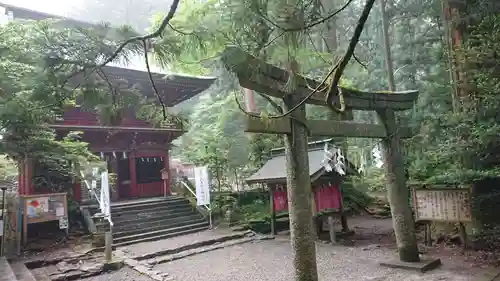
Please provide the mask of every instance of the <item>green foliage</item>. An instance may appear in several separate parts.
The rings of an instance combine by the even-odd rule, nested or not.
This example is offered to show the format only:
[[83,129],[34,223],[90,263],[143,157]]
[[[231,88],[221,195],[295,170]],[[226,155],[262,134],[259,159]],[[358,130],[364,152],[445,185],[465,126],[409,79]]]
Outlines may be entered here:
[[461,72],[465,73],[466,85],[456,85],[465,90],[466,95],[457,98],[458,107],[453,110],[450,105],[446,106],[446,110],[441,109],[434,115],[422,117],[423,122],[421,134],[414,139],[415,145],[434,148],[423,152],[413,161],[414,178],[431,182],[446,183],[474,182],[483,179],[499,177],[500,173],[497,157],[498,153],[499,118],[500,100],[498,96],[500,89],[499,77],[496,68],[496,64],[492,63],[500,50],[500,30],[498,26],[500,19],[498,15],[482,9],[481,5],[489,1],[479,1],[470,6],[467,16],[474,20],[470,21],[462,48],[456,51],[454,57],[463,58],[456,62]]
[[0,155],[0,179],[10,179],[16,177],[18,173],[18,170],[14,162],[11,160],[5,155]]
[[[89,151],[86,143],[81,141],[77,133],[72,132],[66,136],[58,134],[48,126],[59,120],[67,107],[78,106],[99,114],[102,123],[113,125],[118,122],[124,109],[133,106],[138,109],[151,102],[142,98],[136,90],[111,85],[107,76],[95,66],[112,56],[118,45],[117,41],[122,41],[133,36],[134,32],[127,28],[112,29],[107,26],[98,26],[93,29],[71,29],[53,21],[30,22],[16,21],[0,27],[0,33],[3,39],[0,44],[0,126],[2,137],[0,144],[0,153],[17,162],[23,161],[27,158],[33,159],[44,172],[42,176],[64,179],[66,183],[76,176],[75,170],[90,165],[98,165],[99,159]],[[130,44],[115,60],[120,61],[127,61],[130,56],[141,52],[141,44]],[[95,75],[82,77],[95,69]]]
[[367,170],[365,174],[361,176],[353,176],[352,179],[353,185],[357,187],[358,189],[373,192],[380,192],[386,190],[386,183],[385,174],[384,170],[374,167],[372,167]]

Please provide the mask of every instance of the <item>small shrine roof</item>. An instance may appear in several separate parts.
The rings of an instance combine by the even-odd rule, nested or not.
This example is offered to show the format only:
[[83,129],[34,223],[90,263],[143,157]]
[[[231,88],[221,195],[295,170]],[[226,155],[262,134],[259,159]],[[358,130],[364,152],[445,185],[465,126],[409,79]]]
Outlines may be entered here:
[[[249,184],[255,183],[270,182],[282,181],[286,179],[286,155],[280,155],[274,157],[269,160],[254,174],[250,177],[245,180]],[[310,177],[314,177],[315,175],[323,172],[324,168],[321,164],[324,157],[324,151],[319,149],[313,151],[309,151],[308,155],[309,157],[309,171]]]
[[[271,151],[272,158],[267,161],[258,171],[245,180],[248,184],[259,183],[282,182],[286,180],[286,157],[284,153],[284,148],[279,148]],[[326,171],[322,163],[325,154],[324,149],[317,145],[324,144],[332,139],[322,141],[309,143],[309,150],[308,154],[309,164],[309,173],[311,180],[315,180],[322,176]],[[347,161],[347,174],[356,174],[356,167],[351,162]],[[275,152],[283,152],[279,154]]]

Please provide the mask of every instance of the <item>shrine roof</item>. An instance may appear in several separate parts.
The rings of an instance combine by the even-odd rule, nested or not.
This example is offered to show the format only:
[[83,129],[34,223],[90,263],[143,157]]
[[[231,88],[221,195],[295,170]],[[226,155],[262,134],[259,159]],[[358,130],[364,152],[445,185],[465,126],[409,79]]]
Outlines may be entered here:
[[[207,89],[211,86],[216,79],[215,77],[201,77],[178,74],[165,74],[152,72],[153,79],[160,95],[161,95],[166,106],[173,106],[193,97]],[[149,78],[148,72],[113,66],[105,66],[103,70],[113,82],[117,84],[126,79],[128,87],[138,86],[138,90],[147,97],[156,98],[156,96]]]
[[[195,96],[210,87],[216,79],[215,77],[201,77],[178,74],[167,74],[152,72],[153,79],[158,90],[166,106],[171,107]],[[156,94],[153,89],[147,71],[117,66],[111,66],[111,64],[103,67],[103,72],[108,76],[115,87],[119,86],[135,87],[147,97],[156,98]],[[2,3],[0,1],[0,7],[4,7],[7,12],[12,12],[15,19],[34,20],[59,19],[63,27],[69,27],[74,26],[82,28],[89,28],[96,27],[96,25],[88,22],[76,20],[62,16],[49,14],[24,8]],[[122,82],[126,79],[126,85]]]
[[[286,180],[286,156],[283,154],[278,154],[269,159],[258,171],[245,180],[248,184],[259,183],[280,182]],[[314,147],[309,149],[308,155],[309,163],[309,174],[312,181],[323,175],[326,171],[322,163],[325,153],[323,148]],[[356,173],[356,168],[347,160],[347,173],[350,174]]]

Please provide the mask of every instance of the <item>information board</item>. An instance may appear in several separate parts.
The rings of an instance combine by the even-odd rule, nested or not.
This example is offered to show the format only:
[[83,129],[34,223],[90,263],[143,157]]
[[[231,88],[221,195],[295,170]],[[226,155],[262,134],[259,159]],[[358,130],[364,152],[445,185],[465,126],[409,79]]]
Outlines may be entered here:
[[437,189],[433,188],[429,189],[415,188],[413,190],[413,205],[415,213],[415,217],[416,221],[424,221],[422,220],[435,221],[462,222],[468,222],[472,221],[472,216],[470,198],[470,193],[468,189],[458,188],[441,188]]
[[24,244],[27,240],[27,225],[30,224],[52,221],[60,221],[60,229],[67,229],[68,210],[67,209],[67,193],[51,193],[53,194],[33,195],[28,195],[22,196],[23,206],[23,232]]

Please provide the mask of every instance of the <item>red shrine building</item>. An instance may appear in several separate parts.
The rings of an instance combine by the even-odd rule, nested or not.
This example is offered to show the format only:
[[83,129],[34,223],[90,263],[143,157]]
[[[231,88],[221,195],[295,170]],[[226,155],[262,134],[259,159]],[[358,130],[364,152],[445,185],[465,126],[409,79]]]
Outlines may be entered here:
[[[105,159],[108,164],[108,172],[116,174],[116,183],[111,192],[111,200],[115,201],[136,198],[163,196],[171,194],[170,181],[170,161],[169,148],[172,141],[182,135],[184,131],[179,125],[166,126],[159,128],[137,118],[133,109],[124,112],[120,124],[112,126],[102,126],[97,114],[82,107],[73,107],[67,109],[59,122],[51,125],[58,135],[63,136],[72,131],[83,131],[82,140],[89,143],[90,150]],[[216,78],[169,75],[167,80],[164,74],[152,73],[155,83],[166,107],[172,107],[206,90],[214,82]],[[147,97],[155,97],[147,72],[112,66],[107,66],[102,69],[113,83],[127,81],[129,87],[137,87],[141,93]],[[42,168],[35,165],[29,159],[20,169],[18,190],[20,195],[27,195],[43,193],[43,189],[35,188],[36,182],[36,174],[40,174]],[[80,26],[90,26],[90,24],[76,21],[8,5],[0,4],[10,17],[22,19],[37,20],[52,18],[58,18],[63,20],[64,24],[72,24]],[[75,182],[73,190],[73,198],[78,201],[85,201],[91,199],[86,186]],[[168,180],[162,177],[162,169],[169,172]]]

